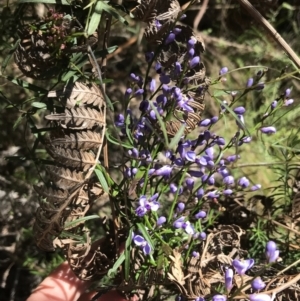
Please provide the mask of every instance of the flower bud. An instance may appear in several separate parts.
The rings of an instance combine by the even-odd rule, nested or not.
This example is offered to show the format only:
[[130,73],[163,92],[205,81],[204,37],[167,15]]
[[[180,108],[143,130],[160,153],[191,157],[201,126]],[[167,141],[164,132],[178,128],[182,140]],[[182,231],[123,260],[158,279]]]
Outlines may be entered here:
[[227,67],[224,67],[219,71],[219,75],[222,76],[228,72],[228,68]]
[[261,277],[257,277],[252,281],[251,286],[254,291],[255,289],[255,291],[264,289],[266,285],[262,280]]

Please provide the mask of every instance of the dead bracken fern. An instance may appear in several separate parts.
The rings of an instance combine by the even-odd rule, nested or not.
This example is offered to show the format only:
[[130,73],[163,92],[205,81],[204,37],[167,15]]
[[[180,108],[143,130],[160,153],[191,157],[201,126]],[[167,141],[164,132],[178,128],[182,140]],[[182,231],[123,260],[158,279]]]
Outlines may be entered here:
[[[46,142],[46,150],[54,160],[53,165],[45,167],[49,180],[45,187],[35,187],[41,198],[40,207],[37,212],[34,229],[37,246],[46,251],[54,250],[56,243],[67,250],[68,258],[80,277],[89,278],[88,272],[78,272],[78,260],[84,259],[90,248],[88,232],[83,228],[81,223],[73,223],[78,219],[84,217],[92,201],[98,196],[101,191],[93,189],[96,184],[89,181],[99,159],[102,147],[106,123],[106,107],[103,94],[95,84],[74,83],[72,87],[68,87],[61,91],[50,91],[48,97],[56,97],[56,101],[63,104],[63,113],[54,113],[46,116],[47,120],[51,122],[53,128]],[[76,234],[83,232],[87,242],[79,242],[69,239],[57,239],[63,230]]]

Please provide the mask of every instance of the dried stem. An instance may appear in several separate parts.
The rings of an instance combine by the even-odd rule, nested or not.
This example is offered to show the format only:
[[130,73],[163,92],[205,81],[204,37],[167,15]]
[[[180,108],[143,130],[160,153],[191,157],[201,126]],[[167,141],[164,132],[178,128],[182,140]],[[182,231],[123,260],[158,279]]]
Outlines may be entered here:
[[299,70],[300,68],[300,60],[296,53],[293,50],[281,36],[267,20],[257,11],[249,1],[245,0],[238,0],[240,3],[254,19],[264,27],[268,33],[270,33],[273,38],[278,44],[288,55],[297,67]]

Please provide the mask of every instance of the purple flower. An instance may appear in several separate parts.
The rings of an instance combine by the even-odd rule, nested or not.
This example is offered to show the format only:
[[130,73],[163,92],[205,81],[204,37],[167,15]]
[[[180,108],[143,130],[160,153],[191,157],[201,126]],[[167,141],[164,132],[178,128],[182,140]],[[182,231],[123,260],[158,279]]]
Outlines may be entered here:
[[157,211],[159,207],[159,203],[156,200],[158,196],[158,194],[155,194],[148,200],[146,196],[142,195],[139,199],[139,205],[140,205],[136,210],[136,212],[137,216],[142,217],[149,211]]
[[244,137],[243,137],[241,141],[244,143],[250,143],[252,140],[252,138],[248,136]]
[[195,251],[193,251],[192,254],[193,257],[199,258],[200,257],[200,253]]
[[292,99],[286,99],[284,103],[284,106],[288,106],[292,104],[293,104],[294,100]]
[[192,235],[196,232],[195,231],[193,225],[188,221],[186,222],[184,222],[182,226],[182,227],[185,231],[187,234]]
[[236,123],[239,128],[243,130],[244,129],[244,125],[245,123],[243,115],[237,115]]
[[230,175],[227,175],[229,176],[224,177],[223,182],[224,184],[229,185],[233,185],[234,183],[234,177]]
[[203,119],[205,120],[201,120],[199,124],[201,126],[206,127],[210,125],[211,123],[211,119]]
[[217,145],[221,146],[226,144],[225,141],[226,140],[222,137],[218,137],[213,141],[215,141]]
[[196,163],[203,166],[207,166],[207,165],[209,158],[207,156],[203,156],[199,158],[196,158]]
[[211,118],[211,124],[213,124],[217,122],[219,118],[218,116],[215,116]]
[[177,204],[176,211],[179,213],[183,212],[185,208],[185,204],[182,202],[180,202]]
[[132,174],[131,173],[131,168],[126,166],[125,168],[124,175],[126,178],[130,178]]
[[174,164],[178,166],[184,166],[184,160],[180,158],[176,158],[174,161]]
[[291,89],[289,88],[285,90],[285,97],[289,97],[291,92]]
[[155,23],[155,25],[158,30],[162,27],[162,25],[156,18]]
[[142,112],[144,112],[148,111],[148,110],[150,107],[149,101],[147,100],[142,100],[139,106],[139,110]]
[[156,223],[158,227],[159,226],[160,226],[166,222],[166,217],[162,216],[158,218]]
[[251,191],[255,191],[261,189],[261,185],[260,184],[257,184],[253,185],[250,189]]
[[115,121],[115,125],[118,127],[123,127],[124,125],[125,119],[123,114],[118,114],[116,117]]
[[197,198],[201,199],[204,195],[204,191],[203,188],[199,188],[196,193]]
[[193,162],[195,162],[196,156],[195,152],[193,151],[187,151],[185,155],[185,159],[188,161]]
[[230,162],[234,162],[241,157],[238,155],[231,155],[227,157],[226,160]]
[[212,301],[226,301],[227,299],[228,298],[224,295],[216,295],[212,297]]
[[157,119],[156,114],[157,113],[153,110],[150,110],[149,115],[152,120],[156,120]]
[[151,79],[149,86],[149,88],[150,92],[154,92],[156,88],[156,83],[155,79]]
[[271,104],[271,109],[275,109],[278,103],[275,99]]
[[192,69],[196,67],[200,62],[200,58],[199,56],[195,56],[189,63],[190,68]]
[[227,268],[229,269],[226,269],[225,274],[225,285],[227,292],[231,292],[229,291],[232,289],[233,285],[233,279],[234,273],[232,269],[231,268]]
[[251,286],[254,291],[255,289],[255,291],[264,289],[266,285],[262,280],[261,277],[257,277],[252,281]]
[[211,159],[213,159],[214,150],[213,147],[209,147],[211,148],[207,148],[205,151],[206,155]]
[[213,185],[215,182],[213,175],[210,175],[210,176],[206,174],[205,174],[201,177],[202,183],[208,183],[209,185]]
[[130,74],[130,79],[135,82],[139,82],[140,79],[141,78],[133,73]]
[[165,45],[167,45],[173,42],[174,41],[176,36],[175,37],[175,33],[171,32],[168,36],[165,41]]
[[193,178],[187,178],[186,181],[186,185],[188,190],[192,191],[194,186],[194,182]]
[[234,260],[233,260],[232,264],[236,271],[239,275],[244,275],[248,269],[249,270],[254,264],[254,259],[248,259],[241,261],[240,261],[236,259]]
[[175,73],[177,76],[180,75],[180,74],[182,70],[181,64],[179,62],[175,62]]
[[205,140],[208,142],[211,137],[211,132],[210,134],[209,130],[205,130],[203,133],[204,139]]
[[192,48],[188,50],[188,55],[189,59],[192,59],[193,58],[195,53],[195,49],[193,48]]
[[205,232],[201,232],[199,235],[199,239],[204,240],[205,240],[207,236]]
[[217,191],[212,191],[208,193],[207,192],[207,197],[210,198],[218,198],[219,197],[219,193],[218,195]]
[[160,82],[163,84],[169,84],[171,80],[169,75],[161,74],[159,78]]
[[260,131],[264,134],[275,134],[276,132],[276,128],[273,126],[267,126],[260,128]]
[[249,88],[252,86],[254,81],[253,78],[249,78],[247,82],[246,87]]
[[226,195],[231,195],[233,192],[233,190],[229,189],[227,189],[223,191],[223,194]]
[[221,68],[220,72],[219,70],[219,75],[222,76],[228,72],[228,68],[226,67],[222,67],[224,68]]
[[167,178],[169,178],[171,174],[173,168],[171,166],[165,165],[164,166],[156,170],[153,174],[154,175],[159,176],[163,176]]
[[161,71],[162,67],[161,64],[157,62],[156,62],[154,67],[157,73],[160,74],[162,70]]
[[144,89],[141,88],[139,89],[136,91],[135,91],[134,95],[137,96],[139,96],[143,94],[144,93]]
[[265,83],[263,82],[259,82],[261,83],[258,83],[255,89],[258,90],[263,90],[265,86]]
[[269,241],[266,246],[266,256],[269,263],[276,262],[279,256],[279,250],[277,250],[277,247],[275,242],[273,241]]
[[173,224],[174,227],[178,229],[182,228],[182,227],[184,223],[184,219],[186,218],[183,217],[181,217],[176,220],[175,221]]
[[150,63],[154,56],[154,52],[146,52],[145,54],[145,58],[147,63]]
[[195,45],[197,41],[196,40],[194,37],[190,37],[192,38],[188,40],[187,45],[188,49],[193,48]]
[[170,192],[172,193],[176,193],[176,192],[178,189],[178,187],[173,183],[171,183],[170,186]]
[[229,174],[229,173],[228,169],[227,169],[223,167],[221,167],[218,171],[224,178],[228,176]]
[[150,245],[142,236],[138,235],[133,235],[133,241],[137,246],[141,247],[145,255],[149,255],[151,252],[151,247]]
[[183,99],[177,102],[178,107],[183,109],[185,111],[190,112],[194,112],[194,109],[190,106],[188,104],[188,100],[183,100]]
[[132,92],[132,90],[133,89],[129,88],[125,91],[125,98],[128,99]]
[[238,106],[240,107],[235,107],[237,108],[233,109],[234,113],[236,113],[238,115],[243,115],[244,114],[246,110],[243,106]]
[[173,30],[173,31],[175,34],[175,35],[179,34],[182,30],[181,28],[176,28],[176,26]]
[[250,301],[272,301],[272,299],[270,295],[266,294],[262,294],[264,293],[260,294],[252,294],[248,296],[250,297],[248,297]]
[[242,188],[246,188],[248,187],[250,183],[248,179],[245,177],[243,177],[239,179],[238,183]]
[[207,215],[205,211],[200,211],[196,214],[195,215],[196,220],[197,219],[201,219],[206,217]]
[[128,155],[134,158],[138,158],[139,154],[139,152],[136,148],[132,148],[134,149],[128,150]]

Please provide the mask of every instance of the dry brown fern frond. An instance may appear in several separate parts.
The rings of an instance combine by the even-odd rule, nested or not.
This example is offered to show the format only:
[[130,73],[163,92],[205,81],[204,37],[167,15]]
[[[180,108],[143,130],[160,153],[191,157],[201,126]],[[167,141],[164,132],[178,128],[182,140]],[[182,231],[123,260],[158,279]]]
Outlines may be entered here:
[[101,132],[97,132],[96,130],[92,131],[91,130],[87,130],[85,131],[72,132],[67,134],[63,132],[59,133],[61,134],[55,133],[51,133],[50,137],[46,142],[47,145],[50,145],[54,147],[60,147],[72,149],[90,150],[94,150],[99,148],[102,143],[103,139]]
[[[103,142],[104,132],[105,134],[106,109],[104,98],[99,88],[95,84],[73,83],[74,91],[70,85],[62,90],[67,95],[52,92],[51,96],[58,95],[57,101],[60,102],[63,98],[70,106],[64,108],[64,113],[47,115],[46,119],[50,120],[53,126],[53,130],[46,142],[46,149],[53,160],[53,166],[46,166],[46,172],[49,180],[48,183],[49,188],[44,189],[40,187],[36,189],[42,199],[37,213],[35,226],[34,227],[36,240],[39,247],[45,250],[54,250],[53,242],[56,241],[63,229],[73,232],[82,231],[83,227],[82,222],[75,223],[80,218],[84,217],[91,204],[97,195],[90,191],[93,187],[90,178],[94,169],[98,162]],[[72,249],[78,250],[71,239],[68,244],[72,244]],[[64,243],[64,248],[67,248]]]

